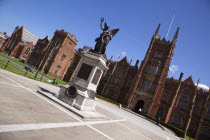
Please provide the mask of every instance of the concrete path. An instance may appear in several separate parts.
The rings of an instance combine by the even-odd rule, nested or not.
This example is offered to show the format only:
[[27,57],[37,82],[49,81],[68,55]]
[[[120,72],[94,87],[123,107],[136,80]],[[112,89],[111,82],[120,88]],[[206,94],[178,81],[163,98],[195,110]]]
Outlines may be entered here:
[[36,90],[44,90],[52,94],[57,94],[60,88],[48,84],[37,81],[0,69],[0,136],[0,140],[34,140],[65,140],[69,139],[82,140],[86,139],[91,140],[102,140],[100,139],[117,140],[174,140],[181,139],[170,133],[165,131],[158,126],[140,117],[121,109],[114,105],[102,100],[98,100],[96,110],[107,117],[105,119],[97,120],[85,120],[48,99],[36,92]]

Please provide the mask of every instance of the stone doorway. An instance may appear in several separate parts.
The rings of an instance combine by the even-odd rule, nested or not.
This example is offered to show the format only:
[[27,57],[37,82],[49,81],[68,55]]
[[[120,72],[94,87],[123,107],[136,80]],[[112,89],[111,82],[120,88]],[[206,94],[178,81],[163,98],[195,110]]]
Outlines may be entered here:
[[144,105],[144,101],[142,100],[138,100],[135,106],[134,111],[134,112],[138,113],[139,108],[143,109]]

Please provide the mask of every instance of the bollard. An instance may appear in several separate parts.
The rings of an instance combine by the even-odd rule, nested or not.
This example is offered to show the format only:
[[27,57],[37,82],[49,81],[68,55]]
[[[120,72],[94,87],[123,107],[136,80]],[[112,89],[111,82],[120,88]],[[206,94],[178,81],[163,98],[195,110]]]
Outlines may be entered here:
[[26,70],[25,74],[24,75],[25,77],[28,71]]
[[6,65],[5,64],[5,69],[6,69],[10,61],[9,59]]

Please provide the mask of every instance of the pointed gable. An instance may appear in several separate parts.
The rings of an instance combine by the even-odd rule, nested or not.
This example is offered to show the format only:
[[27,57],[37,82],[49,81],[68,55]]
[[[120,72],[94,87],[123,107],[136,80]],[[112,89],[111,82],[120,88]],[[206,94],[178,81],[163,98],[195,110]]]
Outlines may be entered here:
[[193,76],[189,76],[188,78],[184,80],[184,83],[191,85],[195,85],[194,84],[192,77]]
[[127,57],[125,56],[124,58],[119,61],[119,63],[124,64],[128,64]]

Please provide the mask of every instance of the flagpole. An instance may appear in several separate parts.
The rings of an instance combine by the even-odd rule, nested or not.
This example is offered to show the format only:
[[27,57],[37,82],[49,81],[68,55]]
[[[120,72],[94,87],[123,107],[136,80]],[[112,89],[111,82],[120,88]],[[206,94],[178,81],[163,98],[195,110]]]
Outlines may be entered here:
[[173,15],[170,25],[168,31],[166,35],[166,41],[168,36],[168,35],[170,31],[170,29],[174,19],[174,15]]

